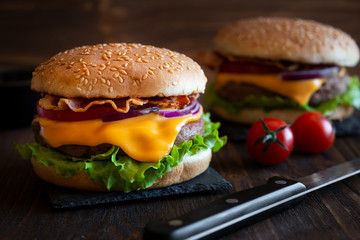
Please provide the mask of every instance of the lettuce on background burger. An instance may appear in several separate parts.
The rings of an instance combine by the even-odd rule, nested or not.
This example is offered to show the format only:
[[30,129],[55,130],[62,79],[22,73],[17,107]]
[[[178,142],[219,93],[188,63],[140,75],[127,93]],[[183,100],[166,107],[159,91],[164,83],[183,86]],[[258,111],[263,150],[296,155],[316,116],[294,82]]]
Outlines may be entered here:
[[359,83],[357,77],[350,77],[345,68],[355,66],[359,60],[359,49],[354,40],[347,34],[340,30],[327,25],[308,20],[271,17],[270,18],[258,17],[259,18],[246,19],[230,24],[219,31],[214,39],[215,51],[200,54],[199,59],[206,65],[216,69],[217,73],[215,83],[210,86],[205,95],[204,102],[211,106],[213,112],[226,119],[241,123],[252,124],[261,117],[275,117],[280,118],[290,123],[305,111],[319,111],[331,119],[343,119],[351,115],[354,108],[360,109],[360,96]]
[[203,114],[203,110],[197,98],[204,90],[207,79],[199,65],[185,55],[165,49],[141,44],[113,43],[79,47],[58,54],[38,66],[33,73],[32,90],[41,92],[42,96],[37,105],[37,116],[33,119],[32,127],[35,137],[35,142],[16,146],[23,158],[31,160],[35,173],[44,180],[60,186],[85,190],[122,191],[126,192],[150,188],[160,188],[188,180],[202,173],[208,168],[212,155],[212,151],[218,151],[226,142],[226,137],[218,138],[219,124],[211,122],[208,114]]

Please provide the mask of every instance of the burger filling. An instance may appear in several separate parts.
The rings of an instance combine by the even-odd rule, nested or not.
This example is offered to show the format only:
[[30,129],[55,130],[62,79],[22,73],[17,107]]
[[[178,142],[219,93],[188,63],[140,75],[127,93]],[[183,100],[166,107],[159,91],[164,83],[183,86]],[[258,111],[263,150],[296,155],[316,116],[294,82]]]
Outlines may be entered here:
[[[110,150],[113,144],[104,143],[99,145],[94,146],[78,145],[70,144],[72,145],[63,145],[59,147],[53,147],[47,143],[45,139],[40,134],[40,124],[37,118],[32,123],[32,130],[34,134],[36,142],[42,145],[69,156],[80,158],[90,158],[91,156],[101,154]],[[196,121],[190,122],[183,126],[180,131],[175,140],[174,144],[178,145],[186,141],[194,139],[196,135],[204,136],[204,122],[203,118],[201,118]],[[120,148],[117,155],[126,155],[126,153]]]
[[270,61],[254,59],[239,58],[235,58],[231,56],[220,56],[218,53],[217,57],[221,59],[217,67],[219,71],[215,83],[209,87],[204,99],[207,104],[213,106],[219,106],[224,108],[231,114],[236,114],[244,108],[261,108],[267,111],[275,109],[298,109],[319,111],[324,114],[333,111],[338,105],[351,106],[360,109],[360,93],[359,82],[356,77],[350,77],[347,73],[345,68],[341,68],[333,65],[316,65],[295,63],[286,61]]
[[56,96],[46,95],[38,102],[38,114],[33,121],[32,128],[35,135],[35,142],[31,144],[15,145],[24,159],[32,158],[36,161],[46,166],[52,166],[57,174],[66,177],[77,175],[85,171],[93,182],[110,190],[122,191],[126,192],[148,188],[173,168],[181,163],[185,155],[191,156],[208,149],[218,151],[226,142],[226,137],[219,137],[217,130],[221,124],[211,122],[209,114],[203,114],[201,105],[196,100],[198,96],[194,95],[163,98],[151,98],[145,99],[131,98],[111,100],[105,99],[69,99]]
[[[219,95],[224,99],[229,101],[238,102],[243,101],[250,96],[265,96],[271,98],[277,96],[287,97],[269,90],[251,84],[245,83],[238,83],[231,81],[227,83],[217,91]],[[350,84],[352,79],[347,74],[344,76],[337,76],[327,77],[321,87],[312,94],[310,99],[307,104],[314,107],[324,102],[334,98],[345,93],[348,89],[349,84]]]

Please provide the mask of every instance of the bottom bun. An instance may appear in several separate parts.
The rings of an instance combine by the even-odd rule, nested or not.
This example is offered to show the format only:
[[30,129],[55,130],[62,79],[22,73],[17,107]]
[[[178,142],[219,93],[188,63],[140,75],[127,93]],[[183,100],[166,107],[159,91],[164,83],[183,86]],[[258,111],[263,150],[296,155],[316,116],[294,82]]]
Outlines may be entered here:
[[[295,109],[283,109],[279,110],[265,111],[262,109],[257,108],[249,109],[244,109],[237,114],[230,114],[224,109],[220,107],[214,106],[211,110],[217,115],[222,118],[231,121],[246,124],[253,124],[261,118],[277,118],[282,120],[288,123],[293,123],[301,114],[305,113],[305,110]],[[332,120],[341,120],[351,116],[354,110],[353,106],[344,107],[346,106],[338,106],[331,112],[325,114],[326,117]]]
[[[212,155],[211,148],[204,151],[200,151],[196,154],[192,156],[185,155],[181,164],[171,170],[171,172],[167,173],[153,185],[150,187],[151,189],[164,187],[183,182],[187,180],[191,179],[204,172],[209,166],[211,159]],[[96,191],[108,191],[106,187],[98,185],[90,180],[89,176],[86,172],[82,172],[77,175],[69,177],[65,177],[57,174],[52,166],[46,166],[41,163],[37,162],[32,158],[31,161],[34,170],[37,175],[42,179],[47,182],[63,187],[77,189],[81,190]]]

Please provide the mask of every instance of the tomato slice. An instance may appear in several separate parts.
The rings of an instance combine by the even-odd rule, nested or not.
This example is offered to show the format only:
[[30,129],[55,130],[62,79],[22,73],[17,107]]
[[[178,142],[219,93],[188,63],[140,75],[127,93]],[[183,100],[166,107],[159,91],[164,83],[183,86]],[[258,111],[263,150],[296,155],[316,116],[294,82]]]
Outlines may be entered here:
[[112,106],[108,105],[104,105],[94,106],[88,109],[87,111],[83,112],[75,112],[69,109],[67,110],[48,110],[41,108],[38,104],[37,106],[37,112],[40,117],[42,117],[57,121],[80,121],[101,118],[102,115],[116,112],[116,110],[114,110]]
[[219,72],[233,73],[252,74],[273,74],[282,72],[283,71],[279,68],[273,65],[257,63],[253,62],[247,62],[243,61],[237,62],[224,61],[220,66]]

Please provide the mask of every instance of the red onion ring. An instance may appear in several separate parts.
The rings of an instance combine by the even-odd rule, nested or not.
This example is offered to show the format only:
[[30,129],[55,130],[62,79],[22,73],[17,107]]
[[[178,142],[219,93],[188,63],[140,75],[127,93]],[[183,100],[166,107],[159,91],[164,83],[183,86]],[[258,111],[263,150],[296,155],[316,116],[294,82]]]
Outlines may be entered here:
[[200,107],[200,103],[197,101],[192,101],[191,104],[182,109],[163,110],[160,110],[158,114],[167,118],[183,116],[189,114],[195,114],[199,111]]
[[287,72],[283,72],[281,75],[282,80],[306,80],[310,79],[319,78],[330,77],[335,75],[339,73],[340,69],[340,67],[336,66],[332,66],[334,67],[329,67],[321,69],[306,70],[302,71]]

